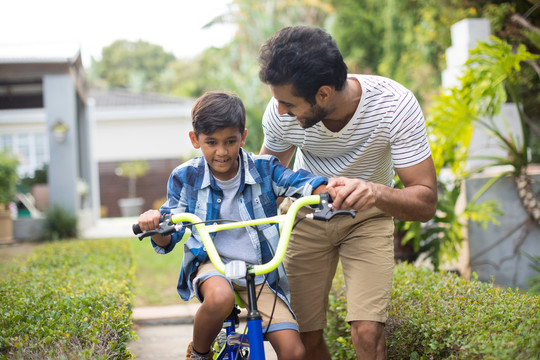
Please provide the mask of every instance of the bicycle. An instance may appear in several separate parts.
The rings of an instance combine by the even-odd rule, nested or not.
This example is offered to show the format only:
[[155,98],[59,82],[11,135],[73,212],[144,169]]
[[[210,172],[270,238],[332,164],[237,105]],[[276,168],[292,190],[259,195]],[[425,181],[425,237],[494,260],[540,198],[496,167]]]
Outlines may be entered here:
[[[216,220],[204,221],[192,213],[185,213],[163,216],[158,229],[142,233],[137,223],[133,225],[133,232],[138,236],[139,240],[155,234],[168,235],[180,230],[184,226],[195,226],[200,235],[210,260],[217,270],[230,279],[246,278],[248,300],[245,306],[247,310],[247,334],[235,332],[239,322],[240,311],[238,305],[240,300],[237,296],[237,303],[223,325],[224,332],[214,341],[214,359],[251,359],[256,360],[265,359],[261,316],[257,309],[257,298],[255,288],[255,275],[267,274],[276,269],[283,260],[293,228],[300,221],[307,219],[326,221],[337,215],[345,214],[354,217],[355,211],[342,210],[332,211],[330,194],[326,193],[318,195],[312,195],[299,198],[292,203],[287,213],[270,217],[245,221],[238,221],[216,224]],[[241,227],[254,226],[273,223],[282,225],[278,245],[273,257],[270,261],[264,264],[248,265],[243,261],[235,260],[224,265],[209,234],[218,231]],[[318,205],[318,209],[295,222],[295,218],[299,209],[307,205]],[[209,221],[212,225],[206,225]]]

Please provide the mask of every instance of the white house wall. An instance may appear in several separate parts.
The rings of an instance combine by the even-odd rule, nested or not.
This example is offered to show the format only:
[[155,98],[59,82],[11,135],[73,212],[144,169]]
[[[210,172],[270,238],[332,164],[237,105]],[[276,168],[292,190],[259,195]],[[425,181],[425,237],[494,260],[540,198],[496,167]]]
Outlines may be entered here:
[[[191,129],[190,107],[174,105],[145,105],[128,107],[124,106],[116,108],[89,108],[91,120],[95,122],[94,157],[99,162],[139,160],[148,160],[169,158],[188,158],[197,153],[191,144],[188,134]],[[27,109],[23,110],[0,110],[0,135],[29,134],[47,134],[46,113],[44,109]]]
[[147,160],[170,158],[183,158],[191,156],[194,152],[188,134],[191,129],[190,108],[183,106],[157,105],[147,106],[140,106],[113,108],[96,108],[92,110],[96,123],[96,130],[95,149],[98,162],[114,161]]

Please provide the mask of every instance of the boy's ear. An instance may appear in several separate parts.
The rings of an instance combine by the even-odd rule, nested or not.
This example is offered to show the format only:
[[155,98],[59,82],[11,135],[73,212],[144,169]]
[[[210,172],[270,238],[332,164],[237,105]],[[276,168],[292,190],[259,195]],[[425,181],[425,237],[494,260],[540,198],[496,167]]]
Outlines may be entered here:
[[241,139],[241,145],[240,145],[241,147],[244,146],[244,145],[246,141],[247,135],[247,127],[244,131],[244,132]]
[[193,131],[189,131],[189,136],[192,144],[195,149],[199,149],[200,147],[199,141],[198,141],[197,137]]

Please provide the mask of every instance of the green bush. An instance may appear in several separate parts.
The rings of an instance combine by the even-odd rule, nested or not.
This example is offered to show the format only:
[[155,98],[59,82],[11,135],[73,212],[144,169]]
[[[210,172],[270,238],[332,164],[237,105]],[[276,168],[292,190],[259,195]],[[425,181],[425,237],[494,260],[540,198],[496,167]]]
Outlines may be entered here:
[[78,220],[77,215],[64,209],[60,205],[56,205],[46,211],[46,219],[44,233],[44,238],[53,240],[75,238],[77,237],[78,229]]
[[135,335],[132,329],[131,310],[131,301],[134,272],[131,250],[128,242],[117,240],[79,240],[59,243],[50,243],[39,247],[19,266],[12,269],[8,276],[0,280],[0,359],[46,359],[55,358],[78,359],[127,359],[133,357],[127,348],[128,343]]
[[[392,299],[386,330],[389,359],[538,359],[540,352],[540,296],[533,296],[510,289],[501,289],[474,279],[469,282],[454,274],[442,272],[434,272],[425,268],[419,268],[405,264],[395,266]],[[346,359],[355,358],[349,331],[350,327],[343,325],[346,311],[346,303],[343,293],[344,284],[341,275],[338,271],[330,299],[329,324],[325,334],[333,359]]]
[[17,159],[12,155],[2,151],[0,151],[0,210],[6,207],[6,205],[13,201],[16,190],[16,184],[18,177],[17,171],[17,167],[19,163]]

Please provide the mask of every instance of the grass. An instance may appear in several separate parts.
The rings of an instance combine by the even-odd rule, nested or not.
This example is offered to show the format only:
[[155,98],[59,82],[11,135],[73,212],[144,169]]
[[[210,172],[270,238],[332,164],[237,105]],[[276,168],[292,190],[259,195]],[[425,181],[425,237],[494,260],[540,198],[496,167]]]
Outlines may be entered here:
[[148,240],[139,241],[129,238],[134,255],[134,259],[136,266],[135,280],[136,279],[134,294],[135,292],[135,306],[152,306],[169,305],[183,303],[177,292],[176,287],[180,271],[183,252],[183,246],[176,246],[172,252],[166,255],[156,254]]
[[[142,241],[132,238],[126,238],[125,241],[129,241],[133,252],[136,269],[135,278],[134,301],[134,306],[155,306],[179,304],[183,303],[177,292],[176,287],[180,271],[183,252],[183,246],[179,245],[170,253],[166,255],[160,255],[155,252],[147,239]],[[0,247],[0,276],[4,277],[8,275],[11,268],[15,267],[22,261],[32,252],[34,248],[43,243],[30,243],[7,246]]]
[[30,242],[28,243],[24,243],[12,245],[4,245],[0,246],[0,277],[5,278],[9,273],[12,268],[16,267],[19,263],[23,262],[26,258],[33,250],[37,246],[39,246],[39,243]]

